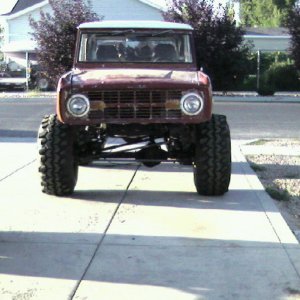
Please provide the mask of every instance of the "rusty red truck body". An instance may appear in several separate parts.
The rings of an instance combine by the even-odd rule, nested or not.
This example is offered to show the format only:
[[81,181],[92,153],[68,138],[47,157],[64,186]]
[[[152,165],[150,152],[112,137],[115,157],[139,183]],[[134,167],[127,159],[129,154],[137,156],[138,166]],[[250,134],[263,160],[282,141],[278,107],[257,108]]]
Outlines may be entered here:
[[[78,28],[77,41],[73,69],[61,77],[57,89],[57,115],[46,116],[42,122],[39,132],[40,156],[43,191],[49,194],[66,195],[74,191],[78,173],[78,165],[89,163],[97,159],[135,159],[150,168],[164,161],[176,161],[182,164],[191,165],[194,171],[195,186],[199,194],[220,195],[227,191],[230,179],[231,162],[230,145],[230,134],[225,115],[212,115],[212,89],[209,77],[197,68],[192,27],[186,24],[152,21],[106,21],[81,24]],[[68,146],[59,146],[67,153],[69,159],[64,166],[55,165],[55,160],[61,159],[53,154],[46,154],[45,148],[50,148],[49,130],[52,134],[51,141],[56,138],[58,146],[62,142],[63,136],[67,136]],[[112,137],[122,138],[123,143],[111,148],[107,140]],[[46,169],[49,164],[60,170],[58,175],[51,175]],[[213,170],[208,170],[209,164]]]

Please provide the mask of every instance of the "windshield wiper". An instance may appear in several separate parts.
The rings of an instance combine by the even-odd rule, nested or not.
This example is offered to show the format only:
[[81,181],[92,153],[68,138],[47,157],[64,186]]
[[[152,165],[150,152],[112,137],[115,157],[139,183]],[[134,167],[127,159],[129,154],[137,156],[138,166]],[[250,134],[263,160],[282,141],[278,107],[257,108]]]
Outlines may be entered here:
[[117,32],[110,34],[113,36],[119,35],[120,34],[135,33],[135,30],[131,29],[129,30],[117,31]]
[[164,31],[159,32],[151,35],[154,36],[152,37],[163,35],[169,33],[174,33],[174,30],[166,30]]

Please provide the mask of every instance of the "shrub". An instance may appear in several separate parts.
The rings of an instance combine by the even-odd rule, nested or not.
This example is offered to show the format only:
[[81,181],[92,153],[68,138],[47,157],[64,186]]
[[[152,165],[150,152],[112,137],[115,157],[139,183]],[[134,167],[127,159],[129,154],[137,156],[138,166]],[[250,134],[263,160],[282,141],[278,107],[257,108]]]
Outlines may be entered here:
[[266,79],[267,83],[272,84],[274,87],[276,91],[294,91],[299,90],[299,75],[295,66],[286,62],[282,62],[284,63],[276,63],[272,64],[268,71],[266,73]]
[[[298,81],[299,74],[294,66],[289,54],[285,52],[274,52],[270,53],[262,52],[260,55],[260,87],[258,91],[261,95],[273,95],[277,91],[286,91],[299,90],[299,79]],[[257,53],[252,53],[248,59],[249,74],[245,79],[242,84],[236,86],[234,90],[239,91],[257,91]]]
[[[276,52],[261,52],[260,55],[260,71],[262,75],[265,72],[270,68],[272,64],[279,62],[291,62],[291,59],[289,54],[285,52],[278,51]],[[257,67],[258,53],[254,52],[249,55],[248,60],[248,73],[251,74],[256,74],[257,72]]]
[[274,95],[276,90],[275,89],[273,85],[268,83],[265,76],[264,75],[261,79],[260,85],[257,91],[259,95],[264,96],[272,96]]
[[262,75],[260,82],[260,87],[258,91],[259,94],[265,96],[269,95],[273,95],[277,91],[295,91],[299,90],[299,74],[296,68],[293,64],[286,62],[279,63],[273,63],[269,69]]
[[257,86],[257,82],[256,75],[248,75],[244,80],[234,87],[233,86],[232,91],[255,91]]

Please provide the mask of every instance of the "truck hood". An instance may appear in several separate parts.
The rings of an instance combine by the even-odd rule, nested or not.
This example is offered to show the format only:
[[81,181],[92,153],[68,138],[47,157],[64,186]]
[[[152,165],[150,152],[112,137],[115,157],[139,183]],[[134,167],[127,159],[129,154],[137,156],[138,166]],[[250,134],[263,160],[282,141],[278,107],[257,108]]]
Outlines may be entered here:
[[73,88],[81,90],[89,89],[195,89],[199,88],[200,83],[198,77],[197,71],[182,71],[166,69],[102,69],[98,70],[74,69],[72,77],[72,84]]

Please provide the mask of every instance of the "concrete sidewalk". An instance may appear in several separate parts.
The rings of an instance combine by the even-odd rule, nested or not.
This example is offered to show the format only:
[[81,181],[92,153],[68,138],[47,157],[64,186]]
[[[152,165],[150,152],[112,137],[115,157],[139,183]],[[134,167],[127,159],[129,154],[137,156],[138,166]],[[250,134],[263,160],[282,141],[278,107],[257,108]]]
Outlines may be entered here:
[[[0,299],[74,299],[78,300],[143,299],[294,299],[300,299],[300,246],[274,204],[247,163],[240,150],[238,142],[233,142],[233,172],[230,191],[222,197],[201,197],[195,193],[191,167],[165,164],[152,169],[137,166],[95,163],[92,167],[80,168],[79,180],[75,195],[69,198],[58,198],[44,195],[40,192],[39,181],[35,163],[31,161],[35,155],[35,145],[27,142],[11,144],[0,140],[0,163],[7,166],[0,175],[0,229]],[[15,161],[22,154],[22,159]],[[14,162],[13,171],[10,167]]]

